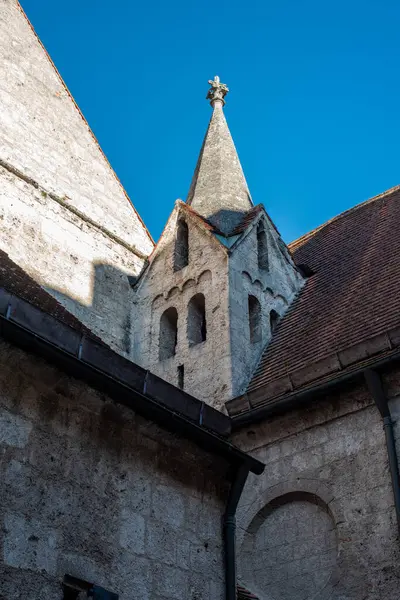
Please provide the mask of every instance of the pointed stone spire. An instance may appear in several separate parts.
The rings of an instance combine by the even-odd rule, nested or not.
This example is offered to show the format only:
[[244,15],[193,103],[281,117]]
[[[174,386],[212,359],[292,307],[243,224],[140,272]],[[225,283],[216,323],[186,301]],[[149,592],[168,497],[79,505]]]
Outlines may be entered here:
[[237,152],[224,115],[223,108],[228,88],[217,76],[209,82],[211,86],[206,96],[214,110],[205,136],[187,199],[187,203],[200,214],[208,219],[227,236],[241,220],[243,216],[253,205]]

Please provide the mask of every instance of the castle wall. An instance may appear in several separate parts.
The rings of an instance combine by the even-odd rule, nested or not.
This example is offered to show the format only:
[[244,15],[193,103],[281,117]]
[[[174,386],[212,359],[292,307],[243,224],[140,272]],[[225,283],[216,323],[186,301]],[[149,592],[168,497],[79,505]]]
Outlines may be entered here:
[[61,301],[65,306],[116,350],[122,353],[129,353],[131,295],[125,274],[137,274],[154,245],[79,111],[15,0],[3,0],[0,4],[0,127],[1,227],[0,246],[23,268]]
[[148,422],[131,411],[112,402],[83,383],[73,379],[39,359],[1,341],[0,347],[0,488],[0,596],[12,600],[23,598],[63,600],[62,578],[68,574],[103,587],[119,595],[120,600],[204,600],[224,598],[224,576],[221,523],[228,488],[226,463]]
[[[135,314],[139,315],[136,319],[136,323],[133,360],[175,385],[179,383],[178,366],[184,365],[184,390],[216,408],[222,408],[231,393],[231,374],[229,332],[227,256],[224,250],[213,236],[201,230],[189,217],[187,221],[189,229],[189,264],[177,272],[173,270],[177,210],[172,216],[164,233],[155,258],[137,291]],[[170,307],[176,307],[178,314],[178,338],[175,355],[163,360],[159,360],[160,326],[161,315]],[[205,304],[207,337],[206,341],[190,346],[188,334],[188,322],[189,318],[188,305],[191,298],[198,293],[204,294]]]
[[[381,417],[365,387],[358,385],[329,395],[306,408],[275,417],[235,434],[234,442],[267,464],[264,474],[258,478],[250,477],[241,501],[239,517],[239,565],[240,577],[256,595],[284,600],[365,600],[389,600],[398,594],[400,575],[398,533],[385,439]],[[400,375],[398,371],[386,379],[399,443]]]

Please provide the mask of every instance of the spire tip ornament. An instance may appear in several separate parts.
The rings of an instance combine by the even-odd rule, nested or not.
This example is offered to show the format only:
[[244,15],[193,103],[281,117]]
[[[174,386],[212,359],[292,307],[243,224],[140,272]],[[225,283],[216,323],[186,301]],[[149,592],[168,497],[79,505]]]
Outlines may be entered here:
[[222,106],[224,106],[225,102],[224,98],[229,91],[229,88],[224,84],[220,82],[220,78],[216,75],[213,80],[209,80],[208,82],[211,86],[205,99],[209,99],[212,107],[214,107],[215,103],[221,103]]

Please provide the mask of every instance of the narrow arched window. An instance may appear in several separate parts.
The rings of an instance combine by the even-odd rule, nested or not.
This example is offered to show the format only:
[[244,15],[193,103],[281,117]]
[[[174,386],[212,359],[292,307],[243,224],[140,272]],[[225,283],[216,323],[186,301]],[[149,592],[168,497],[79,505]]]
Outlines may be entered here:
[[259,268],[264,270],[268,270],[269,266],[268,249],[267,237],[265,231],[264,222],[260,221],[257,227],[257,246],[258,264]]
[[253,344],[261,341],[262,337],[261,324],[261,306],[258,300],[255,296],[249,295],[248,300],[249,327],[250,337],[250,343]]
[[178,314],[176,308],[170,307],[163,312],[160,319],[159,346],[159,361],[164,360],[175,355],[177,342],[177,330]]
[[201,292],[191,298],[188,305],[188,312],[187,331],[189,346],[195,345],[205,341],[207,336],[205,305],[205,297]]
[[182,219],[180,219],[177,225],[174,254],[174,271],[178,271],[188,265],[189,259],[189,237],[188,226],[186,222]]
[[275,310],[271,310],[270,313],[270,326],[271,334],[273,334],[275,330],[279,320],[280,316]]

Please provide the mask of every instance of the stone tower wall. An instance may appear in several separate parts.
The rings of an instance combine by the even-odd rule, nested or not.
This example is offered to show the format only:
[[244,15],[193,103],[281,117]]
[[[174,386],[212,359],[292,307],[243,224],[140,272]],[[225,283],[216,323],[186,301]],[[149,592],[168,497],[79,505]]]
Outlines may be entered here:
[[15,0],[0,0],[0,107],[1,246],[12,258],[54,295],[73,313],[120,353],[129,353],[130,325],[132,295],[125,274],[137,274],[154,245],[98,144],[18,4]]
[[[185,218],[189,228],[189,265],[178,271],[174,271],[173,264],[177,218],[179,211],[179,204],[172,215],[149,268],[137,290],[136,303],[135,335],[133,360],[175,385],[179,383],[178,366],[184,365],[184,390],[220,409],[231,394],[230,346],[229,335],[227,254],[224,249],[212,235],[201,229],[196,220],[189,217]],[[178,314],[178,339],[175,356],[159,361],[160,318],[164,311],[170,307],[176,307]],[[196,293],[203,293],[205,298],[206,325],[207,331],[206,341],[190,346],[188,339],[188,303]]]
[[[295,296],[304,284],[303,278],[295,268],[293,262],[284,255],[278,244],[279,235],[263,213],[260,217],[265,224],[265,229],[268,248],[269,269],[260,269],[258,265],[257,234],[257,225],[259,221],[255,221],[251,229],[244,238],[233,249],[229,259],[229,289],[230,329],[232,356],[232,389],[233,397],[244,392],[264,349],[271,339],[272,335],[270,324],[270,311],[274,309],[281,317],[285,313]],[[261,333],[259,341],[251,344],[249,330],[249,314],[248,301],[249,295],[256,297],[261,305]]]

